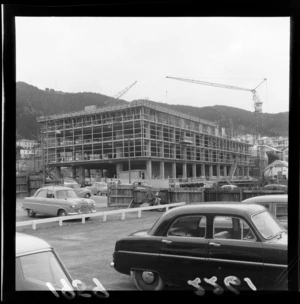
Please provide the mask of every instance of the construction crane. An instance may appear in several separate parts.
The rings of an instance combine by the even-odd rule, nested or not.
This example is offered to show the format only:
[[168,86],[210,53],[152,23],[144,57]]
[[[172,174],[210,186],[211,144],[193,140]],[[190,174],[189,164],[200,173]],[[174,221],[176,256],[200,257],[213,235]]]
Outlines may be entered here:
[[138,82],[136,81],[130,85],[115,95],[114,94],[113,98],[118,99],[120,98],[130,89]]
[[255,137],[257,141],[260,131],[261,133],[262,127],[262,106],[263,102],[260,99],[256,91],[257,88],[268,79],[264,78],[262,82],[253,89],[242,88],[240,87],[234,86],[215,83],[202,81],[198,80],[189,79],[174,77],[166,76],[166,78],[182,81],[204,85],[217,87],[237,90],[248,91],[252,92],[253,96],[254,105],[255,121]]

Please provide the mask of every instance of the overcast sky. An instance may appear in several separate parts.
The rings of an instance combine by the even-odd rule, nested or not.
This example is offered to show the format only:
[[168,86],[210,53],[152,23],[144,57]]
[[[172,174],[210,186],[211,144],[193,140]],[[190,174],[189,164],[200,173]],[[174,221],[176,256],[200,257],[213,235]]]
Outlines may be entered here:
[[129,101],[140,99],[145,99],[171,104],[182,104],[200,107],[218,105],[226,105],[254,111],[252,92],[213,87],[169,79],[165,76],[199,80],[253,89],[266,78],[268,79],[256,90],[263,104],[263,112],[272,113],[289,111],[289,74],[290,18],[269,17],[265,18],[252,17],[248,18],[178,17],[130,17],[16,17],[16,53],[17,81],[22,81],[41,89],[50,88],[65,92],[93,92],[113,96],[133,83],[138,82],[121,98]]

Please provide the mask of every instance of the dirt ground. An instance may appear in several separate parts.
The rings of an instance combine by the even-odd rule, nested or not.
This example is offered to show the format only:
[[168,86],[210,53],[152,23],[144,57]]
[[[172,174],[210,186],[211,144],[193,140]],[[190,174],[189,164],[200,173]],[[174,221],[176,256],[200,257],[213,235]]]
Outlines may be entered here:
[[[56,223],[37,225],[37,230],[32,230],[31,226],[17,227],[17,232],[21,232],[40,237],[50,243],[54,248],[74,279],[80,280],[87,285],[88,289],[96,286],[93,282],[93,278],[98,279],[107,291],[112,290],[137,290],[130,277],[119,273],[115,269],[110,266],[116,240],[133,232],[139,230],[151,228],[155,221],[161,216],[162,212],[152,211],[142,211],[142,218],[137,218],[137,213],[132,213],[126,214],[126,220],[120,220],[122,214],[107,216],[107,221],[103,223],[103,217],[98,217],[92,218],[84,224],[79,220],[64,221],[62,228]],[[17,221],[29,220],[25,211],[21,208],[22,202],[18,200],[17,207]],[[100,197],[96,203],[97,210],[106,209],[105,198]]]

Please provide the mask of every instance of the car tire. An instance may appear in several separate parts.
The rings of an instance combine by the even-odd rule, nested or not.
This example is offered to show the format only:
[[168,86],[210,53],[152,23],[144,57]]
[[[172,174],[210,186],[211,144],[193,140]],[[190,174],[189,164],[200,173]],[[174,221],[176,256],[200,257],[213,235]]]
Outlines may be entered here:
[[58,216],[66,216],[67,214],[65,210],[61,209],[58,211]]
[[87,195],[86,193],[84,197],[86,198],[90,198],[91,197],[90,193],[87,193]]
[[150,291],[163,290],[164,286],[164,283],[160,276],[157,272],[155,272],[144,270],[133,270],[132,277],[133,275],[133,280],[136,286],[139,290],[148,290]]
[[30,209],[27,209],[27,212],[28,216],[33,218],[34,216],[35,218],[36,213],[32,211],[34,210]]

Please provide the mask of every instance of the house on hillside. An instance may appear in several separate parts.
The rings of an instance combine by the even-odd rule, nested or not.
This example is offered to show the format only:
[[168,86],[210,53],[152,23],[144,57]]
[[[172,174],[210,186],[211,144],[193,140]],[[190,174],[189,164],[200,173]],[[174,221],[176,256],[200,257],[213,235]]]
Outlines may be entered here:
[[267,179],[273,179],[277,180],[282,179],[288,179],[288,162],[280,160],[276,160],[264,168],[264,177]]

